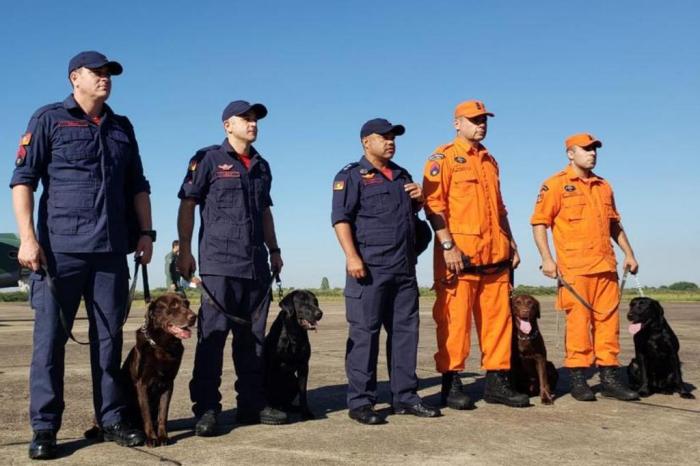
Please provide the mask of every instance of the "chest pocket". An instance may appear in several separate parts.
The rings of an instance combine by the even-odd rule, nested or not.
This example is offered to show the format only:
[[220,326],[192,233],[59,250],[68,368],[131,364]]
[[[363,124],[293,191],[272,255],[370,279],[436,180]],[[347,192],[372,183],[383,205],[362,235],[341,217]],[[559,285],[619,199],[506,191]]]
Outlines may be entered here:
[[475,195],[475,190],[477,189],[478,181],[476,174],[471,170],[460,170],[452,173],[450,194],[455,197],[465,197]]
[[603,209],[603,212],[607,218],[614,219],[618,219],[618,215],[616,212],[614,205],[612,194],[610,191],[605,191],[600,194],[600,197]]
[[562,201],[562,208],[564,217],[569,221],[578,222],[583,218],[583,212],[586,205],[586,201],[584,196],[579,194],[571,195],[564,194]]
[[116,128],[112,128],[107,133],[110,152],[118,158],[125,158],[129,155],[131,147],[131,142],[128,135],[120,129]]
[[96,140],[90,127],[65,127],[58,130],[58,144],[57,153],[67,160],[72,161],[97,157],[97,145]]
[[241,180],[240,178],[233,178],[229,179],[223,179],[218,181],[218,185],[214,195],[217,207],[224,209],[242,209],[244,206],[244,192]]
[[366,186],[362,191],[361,198],[361,210],[370,214],[383,214],[391,211],[396,208],[396,204],[393,199],[387,181],[380,184]]

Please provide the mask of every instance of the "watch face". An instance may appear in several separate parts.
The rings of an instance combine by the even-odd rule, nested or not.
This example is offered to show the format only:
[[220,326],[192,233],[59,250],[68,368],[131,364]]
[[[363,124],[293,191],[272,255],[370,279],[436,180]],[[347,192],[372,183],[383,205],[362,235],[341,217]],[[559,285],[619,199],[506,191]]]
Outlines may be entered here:
[[451,241],[445,241],[441,243],[442,247],[444,250],[448,250],[452,249],[453,245],[453,242]]

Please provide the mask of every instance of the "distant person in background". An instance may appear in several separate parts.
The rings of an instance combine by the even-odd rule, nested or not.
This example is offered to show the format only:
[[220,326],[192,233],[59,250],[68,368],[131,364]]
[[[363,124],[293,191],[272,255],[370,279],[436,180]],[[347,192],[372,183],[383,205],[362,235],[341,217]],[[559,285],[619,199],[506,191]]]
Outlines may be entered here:
[[[560,277],[571,286],[578,296],[563,287],[559,288],[555,309],[566,311],[565,356],[564,366],[571,371],[571,396],[580,401],[595,401],[596,397],[586,381],[585,370],[595,363],[599,369],[603,395],[625,401],[639,399],[638,394],[626,385],[619,372],[619,307],[620,293],[616,268],[617,264],[611,237],[624,252],[623,268],[637,274],[638,264],[621,222],[621,218],[616,208],[612,188],[607,181],[591,171],[597,163],[597,150],[603,144],[589,133],[578,133],[566,139],[565,146],[569,163],[567,167],[545,181],[540,188],[531,221],[535,241],[542,260],[541,270],[545,276],[552,278]],[[556,254],[556,261],[552,258],[546,229],[551,227]]]
[[179,253],[179,241],[175,239],[172,243],[172,248],[165,258],[165,266],[166,288],[170,291],[176,291],[183,288],[181,281],[182,277],[177,268],[177,260]]

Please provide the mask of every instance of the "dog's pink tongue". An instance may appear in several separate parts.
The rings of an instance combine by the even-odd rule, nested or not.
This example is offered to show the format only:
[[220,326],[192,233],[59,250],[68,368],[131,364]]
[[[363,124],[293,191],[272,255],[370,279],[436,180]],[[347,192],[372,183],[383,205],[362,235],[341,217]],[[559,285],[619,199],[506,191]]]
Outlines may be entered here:
[[642,327],[642,324],[640,323],[633,323],[629,325],[628,330],[631,335],[634,335],[640,331]]
[[525,334],[529,334],[531,332],[532,328],[530,321],[518,320],[518,326],[521,332]]

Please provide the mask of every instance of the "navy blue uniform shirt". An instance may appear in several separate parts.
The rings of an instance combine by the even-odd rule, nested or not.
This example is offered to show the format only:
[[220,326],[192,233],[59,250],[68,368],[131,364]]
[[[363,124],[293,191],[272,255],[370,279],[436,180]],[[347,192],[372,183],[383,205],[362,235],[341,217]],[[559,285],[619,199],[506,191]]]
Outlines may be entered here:
[[71,95],[62,102],[44,106],[35,112],[21,141],[10,186],[25,184],[36,190],[41,179],[43,189],[38,208],[37,231],[38,241],[45,249],[63,253],[127,252],[127,202],[133,203],[134,196],[141,192],[150,192],[150,186],[143,173],[142,163],[132,125],[127,118],[116,114],[107,105],[98,125],[90,120]]
[[390,161],[388,166],[392,172],[392,180],[388,179],[364,157],[357,163],[352,163],[343,168],[336,176],[333,183],[332,224],[345,221],[351,225],[356,245],[364,263],[373,271],[388,273],[402,273],[415,274],[416,256],[414,250],[415,227],[413,221],[413,213],[421,207],[412,201],[404,188],[405,184],[413,182],[410,174],[403,168]]
[[203,148],[190,160],[188,171],[178,195],[180,199],[190,198],[200,205],[199,256],[200,274],[216,275],[252,279],[269,279],[268,252],[264,243],[262,213],[273,204],[270,195],[272,177],[269,165],[251,146],[251,162],[248,170],[226,139],[222,144]]

